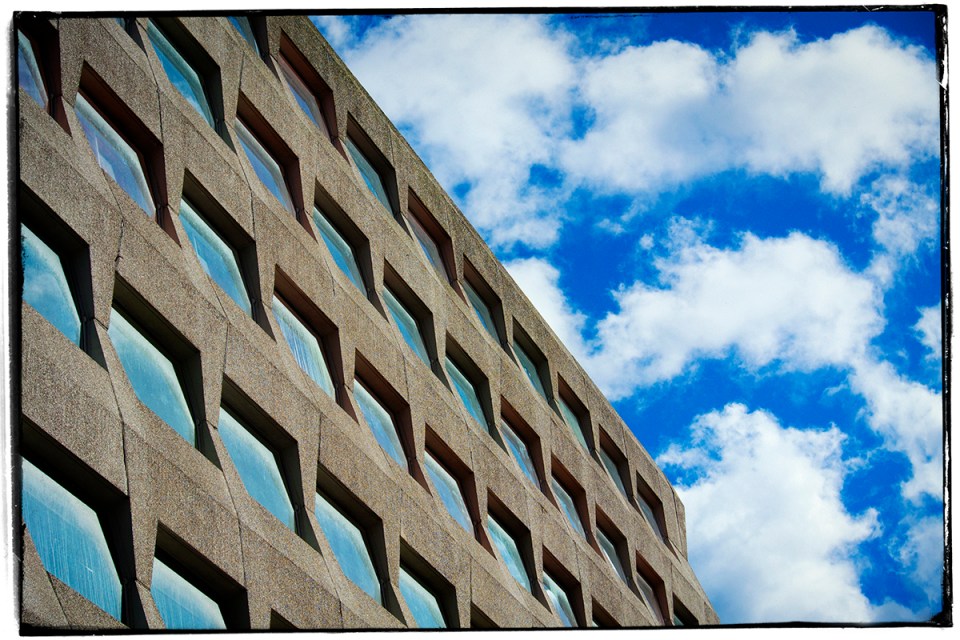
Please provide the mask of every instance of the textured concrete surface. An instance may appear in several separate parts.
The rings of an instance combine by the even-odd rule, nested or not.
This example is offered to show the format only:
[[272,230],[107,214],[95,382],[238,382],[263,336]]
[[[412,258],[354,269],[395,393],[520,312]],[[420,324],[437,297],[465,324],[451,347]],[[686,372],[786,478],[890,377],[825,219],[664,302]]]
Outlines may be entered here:
[[[21,622],[26,629],[164,628],[149,588],[157,552],[190,569],[193,580],[219,603],[230,628],[401,628],[415,624],[398,588],[401,564],[437,594],[449,626],[559,627],[540,582],[545,569],[566,589],[580,625],[647,626],[656,620],[638,595],[637,570],[654,585],[669,625],[676,611],[688,622],[719,622],[686,560],[684,509],[660,469],[557,338],[403,138],[304,16],[255,17],[264,50],[261,59],[224,17],[163,18],[205,78],[217,125],[212,128],[169,82],[146,34],[147,19],[128,20],[126,29],[110,18],[23,16],[20,26],[45,36],[59,55],[44,63],[51,104],[45,113],[24,91],[18,91],[19,176],[16,216],[47,240],[67,266],[85,333],[82,349],[68,340],[29,304],[20,304],[21,452],[43,470],[64,468],[59,478],[99,512],[125,587],[124,619],[116,621],[44,570],[27,532],[20,548]],[[192,447],[137,398],[107,334],[113,305],[136,320],[175,363],[197,427],[198,447]],[[296,514],[297,532],[289,530],[248,494],[220,437],[217,422],[222,403],[250,423],[277,453]],[[81,90],[97,103],[147,162],[157,215],[149,216],[97,165],[73,109]],[[363,528],[379,577],[385,603],[378,604],[344,575],[313,512],[314,494],[320,489]],[[205,273],[188,240],[177,211],[186,196],[237,252],[254,311],[250,317]],[[337,395],[329,397],[296,364],[269,307],[278,292],[321,339]],[[283,168],[296,212],[292,214],[259,182],[239,144],[233,125],[239,113]],[[408,461],[402,467],[384,453],[363,420],[352,390],[357,377],[394,413]],[[280,48],[310,65],[331,135],[325,135],[303,114],[277,73]],[[366,283],[360,292],[335,265],[311,220],[314,205],[322,209],[353,245]],[[467,532],[449,516],[424,469],[426,449],[444,461],[461,486],[475,531]],[[533,585],[528,593],[511,577],[485,530],[489,511],[516,536]],[[427,367],[404,342],[382,298],[385,285],[394,290],[420,322],[432,363]],[[388,212],[366,187],[343,151],[350,135],[380,169],[392,204]],[[448,355],[475,381],[490,425],[477,425],[464,408],[442,364]],[[538,491],[517,466],[498,431],[502,415],[528,443],[542,489]],[[449,279],[429,265],[403,216],[408,209],[437,234]],[[549,487],[556,473],[578,503],[587,539],[572,530]],[[462,291],[468,279],[489,303],[499,330],[495,340],[482,328]],[[516,335],[537,362],[549,398],[534,391],[511,350]],[[601,553],[594,532],[598,525],[612,535],[629,575],[624,584]],[[591,450],[584,450],[558,412],[560,394],[578,413]],[[655,506],[666,529],[666,544],[657,539],[636,505],[641,493]],[[598,444],[617,462],[629,495],[622,496],[599,459]],[[641,436],[656,425],[636,425]]]

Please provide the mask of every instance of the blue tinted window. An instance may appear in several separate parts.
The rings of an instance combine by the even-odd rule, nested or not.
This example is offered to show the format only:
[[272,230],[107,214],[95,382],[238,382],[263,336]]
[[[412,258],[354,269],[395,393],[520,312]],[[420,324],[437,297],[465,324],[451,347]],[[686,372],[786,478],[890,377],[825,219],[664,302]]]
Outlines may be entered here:
[[603,553],[622,581],[626,584],[627,582],[626,573],[616,549],[616,546],[610,538],[598,527],[596,530],[598,543]]
[[510,573],[526,590],[531,591],[530,580],[519,549],[515,540],[493,517],[488,514],[488,528],[493,542]]
[[366,157],[356,146],[348,136],[347,141],[347,148],[355,166],[369,189],[388,211],[393,212],[383,182],[382,177]]
[[123,316],[113,309],[110,317],[109,335],[129,381],[139,399],[143,403],[191,444],[196,443],[194,422],[179,378],[172,362],[163,354]]
[[283,335],[298,365],[331,397],[336,397],[331,375],[324,356],[319,340],[278,298],[274,297],[272,307],[276,319]]
[[282,54],[278,59],[281,74],[297,103],[304,112],[319,129],[328,135],[327,130],[320,106],[314,94]]
[[552,487],[558,503],[570,523],[577,532],[586,540],[586,535],[573,499],[572,497],[557,480],[554,476],[552,479]]
[[637,573],[637,586],[639,587],[642,599],[657,621],[659,625],[664,625],[665,621],[660,606],[659,601],[653,587],[641,573]]
[[372,561],[370,552],[362,532],[356,525],[321,495],[315,494],[315,515],[333,551],[338,563],[346,577],[378,602],[382,604],[380,582]]
[[540,487],[539,480],[537,476],[535,468],[528,446],[512,428],[505,421],[501,421],[501,428],[505,441],[521,469],[524,473],[539,490]]
[[544,398],[546,398],[546,393],[536,365],[532,359],[516,340],[514,342],[514,351],[518,358],[520,364],[527,378],[538,393]]
[[325,215],[314,207],[313,218],[324,242],[335,262],[340,269],[361,292],[365,291],[362,277],[353,248],[329,221]]
[[354,393],[364,419],[380,445],[399,465],[406,468],[406,461],[393,416],[362,384],[355,380],[354,385]]
[[255,434],[228,412],[221,408],[219,418],[218,430],[231,458],[248,493],[290,529],[296,531],[294,509],[287,491],[276,454]]
[[170,82],[178,91],[208,123],[212,128],[215,124],[213,114],[211,110],[202,79],[158,27],[150,20],[147,30],[148,37]]
[[226,625],[219,605],[208,596],[160,560],[154,558],[151,587],[151,594],[166,628],[180,630],[226,629]]
[[18,78],[19,86],[23,88],[37,103],[46,109],[47,103],[47,94],[38,62],[35,53],[32,42],[25,34],[17,30]]
[[426,346],[417,321],[413,316],[388,288],[384,288],[383,293],[386,304],[399,329],[404,340],[423,362],[429,367],[430,361]]
[[638,505],[644,517],[660,541],[664,543],[664,535],[654,511],[650,503],[638,492]]
[[76,98],[76,114],[90,146],[99,165],[148,215],[153,216],[155,209],[147,179],[139,155],[80,93]]
[[567,402],[562,397],[558,397],[558,402],[561,414],[564,420],[573,432],[576,438],[585,449],[589,449],[579,420]]
[[236,253],[197,213],[186,200],[181,200],[180,217],[188,238],[204,270],[249,316],[252,312],[251,306],[238,264]]
[[291,213],[295,213],[295,211],[282,168],[253,134],[240,120],[235,120],[235,130],[242,147],[256,175],[263,184]]
[[45,569],[60,580],[118,620],[121,616],[122,589],[120,580],[111,556],[99,518],[95,511],[27,460],[22,460],[22,516]]
[[473,534],[472,521],[461,490],[459,483],[429,452],[425,452],[425,467],[433,485],[448,512],[468,533]]
[[467,298],[477,317],[487,332],[493,337],[495,341],[499,341],[495,323],[489,307],[483,299],[469,283],[464,281],[464,288]]
[[446,274],[439,247],[432,236],[414,215],[408,213],[406,217],[410,225],[416,239],[429,263],[445,280]]
[[576,620],[568,595],[550,575],[544,572],[543,577],[543,588],[551,604],[552,609],[559,617],[564,626],[568,627],[572,627],[576,626]]
[[447,357],[445,365],[446,370],[452,381],[464,406],[475,420],[480,424],[487,428],[487,423],[478,394],[472,382],[467,379],[456,365]]
[[628,496],[627,491],[616,464],[609,454],[601,447],[599,450],[601,460],[610,477],[614,482],[618,489],[624,497]]
[[254,50],[259,56],[260,54],[259,47],[251,25],[249,19],[244,16],[228,16],[228,19],[231,23]]
[[399,585],[401,593],[414,618],[415,626],[419,628],[445,628],[446,626],[436,595],[427,588],[401,566]]
[[81,333],[81,322],[68,283],[62,262],[57,254],[37,237],[30,229],[21,224],[21,255],[23,274],[23,299],[35,309],[72,341],[79,344]]

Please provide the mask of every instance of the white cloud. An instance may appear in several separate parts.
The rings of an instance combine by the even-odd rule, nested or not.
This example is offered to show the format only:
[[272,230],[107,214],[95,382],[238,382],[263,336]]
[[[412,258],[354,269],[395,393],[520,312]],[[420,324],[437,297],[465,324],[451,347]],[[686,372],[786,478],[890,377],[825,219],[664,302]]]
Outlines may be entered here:
[[695,482],[676,486],[686,508],[690,561],[724,623],[802,620],[868,622],[880,615],[860,590],[856,546],[878,533],[877,514],[871,509],[857,516],[846,511],[841,498],[846,466],[842,458],[843,434],[835,427],[825,430],[802,430],[781,426],[773,415],[762,411],[749,412],[742,404],[728,404],[724,409],[699,416],[691,426],[692,440],[684,447],[673,445],[656,459],[659,464],[699,476]]
[[795,232],[786,238],[761,239],[746,233],[739,248],[722,250],[694,240],[656,263],[662,286],[654,287],[639,281],[615,294],[619,308],[597,323],[598,341],[594,354],[584,363],[594,379],[613,399],[627,397],[640,387],[681,375],[699,358],[721,358],[734,354],[752,369],[776,362],[787,368],[808,371],[819,367],[845,364],[863,352],[868,340],[882,329],[879,294],[871,282],[848,269],[834,246]]
[[583,362],[587,351],[582,335],[587,316],[571,307],[559,286],[560,271],[543,258],[528,258],[515,260],[504,264],[510,274],[574,357]]
[[736,167],[779,177],[798,172],[819,175],[824,191],[847,195],[860,178],[873,169],[907,167],[916,159],[934,156],[938,141],[938,87],[934,64],[919,48],[899,44],[880,28],[868,26],[803,44],[793,32],[774,33],[758,32],[728,58],[693,44],[670,41],[626,48],[616,54],[586,62],[581,97],[593,108],[597,120],[583,139],[564,143],[563,165],[573,179],[608,191],[631,192],[669,189],[694,179]]
[[941,309],[939,304],[933,306],[920,309],[920,317],[918,321],[913,327],[918,336],[922,345],[926,347],[928,351],[926,357],[933,360],[940,361],[942,354],[942,342]]
[[320,16],[311,16],[310,19],[316,27],[329,43],[336,50],[340,50],[345,47],[352,40],[351,26],[348,20],[341,16],[327,15]]
[[913,583],[921,587],[930,604],[930,614],[939,611],[942,604],[942,594],[941,585],[944,573],[944,533],[943,520],[939,515],[905,522],[908,527],[905,539],[897,541],[897,547],[893,550],[895,556],[903,566],[907,568],[909,577]]
[[550,245],[557,237],[559,219],[554,202],[528,182],[533,165],[554,166],[555,139],[568,134],[571,92],[576,70],[566,52],[566,38],[548,29],[542,16],[504,15],[426,15],[395,17],[370,30],[360,45],[342,52],[354,72],[393,121],[408,132],[440,182],[449,190],[465,182],[471,185],[463,204],[471,219],[495,245],[507,246],[518,241],[537,247]]

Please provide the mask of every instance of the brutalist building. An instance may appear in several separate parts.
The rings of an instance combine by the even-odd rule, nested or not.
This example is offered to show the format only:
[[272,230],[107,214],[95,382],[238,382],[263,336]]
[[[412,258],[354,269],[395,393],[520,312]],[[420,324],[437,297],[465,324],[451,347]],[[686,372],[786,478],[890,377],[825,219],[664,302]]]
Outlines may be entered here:
[[531,304],[427,168],[305,16],[104,17],[20,14],[14,20],[18,73],[11,305],[19,389],[14,388],[15,538],[20,550],[22,629],[511,628],[717,624],[717,617],[688,563],[683,507],[662,472]]

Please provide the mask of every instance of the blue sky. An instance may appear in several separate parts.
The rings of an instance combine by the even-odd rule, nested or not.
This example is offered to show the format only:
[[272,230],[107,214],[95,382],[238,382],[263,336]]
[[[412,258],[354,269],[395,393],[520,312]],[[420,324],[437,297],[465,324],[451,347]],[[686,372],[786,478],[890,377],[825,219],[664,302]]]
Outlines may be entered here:
[[811,620],[857,622],[925,620],[940,610],[943,540],[940,294],[940,116],[933,13],[917,12],[708,12],[628,14],[322,16],[315,23],[438,178],[673,482],[686,505],[690,561],[724,623]]

